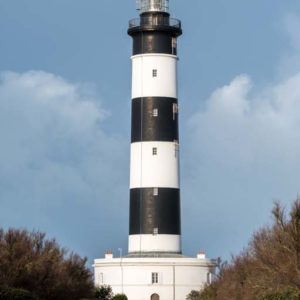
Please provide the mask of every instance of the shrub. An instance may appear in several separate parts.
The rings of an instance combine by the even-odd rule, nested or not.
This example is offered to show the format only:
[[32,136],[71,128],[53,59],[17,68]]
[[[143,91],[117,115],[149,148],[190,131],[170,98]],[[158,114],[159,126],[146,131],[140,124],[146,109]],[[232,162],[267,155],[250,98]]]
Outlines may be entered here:
[[111,286],[107,285],[103,285],[100,287],[96,288],[95,293],[95,298],[102,300],[112,300],[113,296],[112,290]]
[[127,296],[124,294],[117,294],[111,299],[114,300],[128,300]]
[[186,300],[200,300],[200,292],[198,291],[193,290],[187,295]]

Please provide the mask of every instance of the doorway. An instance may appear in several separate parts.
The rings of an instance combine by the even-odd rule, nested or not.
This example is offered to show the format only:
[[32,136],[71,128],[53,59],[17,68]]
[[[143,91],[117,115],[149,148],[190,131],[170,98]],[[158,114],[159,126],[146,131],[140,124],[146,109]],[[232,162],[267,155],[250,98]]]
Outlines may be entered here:
[[151,295],[151,300],[160,300],[160,298],[158,294],[155,294]]

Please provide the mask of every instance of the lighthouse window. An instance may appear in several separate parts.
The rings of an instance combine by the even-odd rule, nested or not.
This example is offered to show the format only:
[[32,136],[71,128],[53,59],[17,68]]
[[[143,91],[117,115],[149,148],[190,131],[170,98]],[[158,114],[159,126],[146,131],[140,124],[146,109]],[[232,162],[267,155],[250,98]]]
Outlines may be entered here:
[[178,107],[177,103],[173,103],[173,113],[178,113]]
[[207,284],[211,284],[211,273],[207,273]]
[[158,233],[158,228],[153,228],[153,235],[157,235]]
[[104,275],[103,277],[103,273],[99,273],[101,274],[98,274],[98,281],[99,285],[102,285],[104,280],[103,279]]
[[153,188],[153,194],[154,196],[158,196],[158,188]]
[[152,273],[152,281],[151,279],[152,284],[157,284],[158,282],[158,273],[154,272],[156,273]]
[[177,49],[177,40],[174,36],[172,39],[172,54],[176,55]]
[[177,103],[173,103],[173,119],[174,121],[177,113],[178,115],[178,104]]
[[174,36],[172,39],[172,48],[176,48],[177,46],[177,40]]
[[157,69],[153,69],[152,71],[152,75],[153,77],[157,77]]
[[157,155],[157,148],[155,147],[153,148],[152,149],[152,153],[153,155]]
[[158,109],[156,108],[154,109],[153,110],[153,117],[158,117]]

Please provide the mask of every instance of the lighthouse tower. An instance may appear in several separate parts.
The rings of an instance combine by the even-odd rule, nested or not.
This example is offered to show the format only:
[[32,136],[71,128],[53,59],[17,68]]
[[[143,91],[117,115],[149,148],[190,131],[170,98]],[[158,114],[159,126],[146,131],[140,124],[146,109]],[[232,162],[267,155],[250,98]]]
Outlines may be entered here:
[[138,5],[141,18],[130,21],[128,33],[133,39],[132,74],[132,105],[130,183],[130,215],[129,238],[129,253],[154,252],[181,253],[180,202],[179,169],[178,101],[177,96],[177,37],[182,33],[180,20],[170,19],[169,10],[169,4],[167,0],[139,0]]
[[119,248],[119,256],[115,259],[112,251],[108,251],[103,259],[94,259],[95,286],[111,285],[114,294],[126,294],[129,300],[183,300],[193,290],[200,290],[205,284],[209,284],[215,271],[216,260],[207,259],[203,251],[199,252],[195,259],[182,255],[181,240],[179,153],[178,110],[177,77],[177,38],[182,34],[181,21],[169,17],[169,0],[137,0],[140,17],[129,22],[128,34],[132,37],[133,47],[131,59],[132,63],[132,93],[130,176],[130,201],[128,255],[123,255],[123,250]]

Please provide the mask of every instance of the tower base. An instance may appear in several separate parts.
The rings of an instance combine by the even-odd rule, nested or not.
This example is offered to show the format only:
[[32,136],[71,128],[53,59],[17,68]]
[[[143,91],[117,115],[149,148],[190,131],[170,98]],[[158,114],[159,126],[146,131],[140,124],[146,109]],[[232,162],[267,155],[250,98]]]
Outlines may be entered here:
[[199,290],[206,284],[211,282],[212,277],[215,273],[216,261],[205,258],[205,254],[200,253],[197,258],[191,258],[178,254],[153,252],[151,253],[135,253],[119,258],[114,258],[110,252],[104,259],[95,259],[94,264],[95,286],[111,285],[114,294],[126,294],[129,300],[184,300],[189,293],[193,290]]

